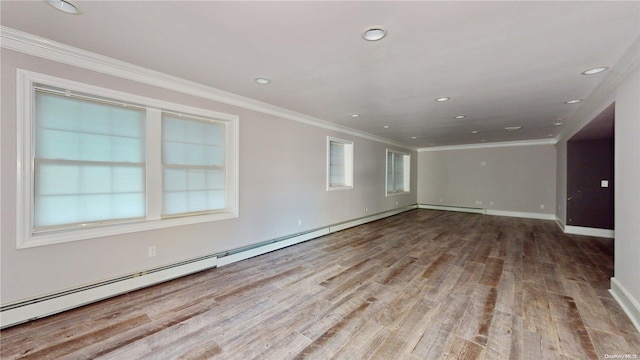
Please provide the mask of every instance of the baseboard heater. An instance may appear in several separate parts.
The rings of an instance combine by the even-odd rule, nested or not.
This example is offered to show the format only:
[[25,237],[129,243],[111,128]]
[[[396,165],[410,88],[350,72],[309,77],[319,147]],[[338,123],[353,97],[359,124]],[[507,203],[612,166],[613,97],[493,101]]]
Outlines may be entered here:
[[112,297],[163,282],[212,268],[226,265],[273,251],[335,232],[391,216],[416,208],[418,205],[412,205],[320,228],[277,238],[262,242],[253,245],[184,261],[138,272],[124,276],[48,295],[4,305],[0,307],[0,329],[58,313]]
[[205,256],[202,257],[151,269],[120,277],[80,287],[57,293],[11,304],[3,305],[0,309],[0,324],[3,328],[54,314],[142,288],[187,275],[217,266],[217,256]]
[[480,208],[465,207],[453,206],[435,205],[429,204],[419,204],[417,208],[424,209],[436,210],[451,211],[482,214],[486,214],[486,209]]

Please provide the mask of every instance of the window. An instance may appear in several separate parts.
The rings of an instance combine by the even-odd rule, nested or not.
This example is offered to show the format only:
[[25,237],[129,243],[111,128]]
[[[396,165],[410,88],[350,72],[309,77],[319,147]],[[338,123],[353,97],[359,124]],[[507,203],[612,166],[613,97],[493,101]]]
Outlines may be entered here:
[[332,190],[349,189],[353,188],[353,142],[351,141],[344,140],[328,137],[327,140],[327,190]]
[[144,111],[138,108],[132,109],[116,104],[90,99],[74,94],[60,94],[50,89],[35,87],[34,133],[35,137],[34,180],[34,230],[60,226],[141,218],[145,216],[145,183],[144,179],[145,161]]
[[18,142],[18,197],[18,248],[35,246],[229,218],[238,217],[237,170],[237,117],[114,91],[25,71],[18,70]]
[[164,181],[163,196],[163,216],[225,209],[226,204],[225,193],[225,152],[224,123],[220,123],[192,118],[181,118],[172,114],[163,114],[162,123],[163,152],[162,156]]
[[411,192],[410,191],[410,155],[408,154],[398,152],[387,149],[387,164],[386,168],[387,170],[386,191],[387,195]]

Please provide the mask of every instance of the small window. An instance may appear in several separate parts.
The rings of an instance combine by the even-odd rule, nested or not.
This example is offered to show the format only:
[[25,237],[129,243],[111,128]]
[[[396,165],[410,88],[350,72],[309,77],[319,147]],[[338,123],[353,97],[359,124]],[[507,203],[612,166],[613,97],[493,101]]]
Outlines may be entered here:
[[353,188],[353,162],[354,146],[352,141],[344,140],[328,137],[327,144],[327,190],[349,189]]
[[387,195],[405,193],[410,192],[410,155],[408,154],[398,152],[387,149],[387,163],[386,170],[387,168],[386,191]]

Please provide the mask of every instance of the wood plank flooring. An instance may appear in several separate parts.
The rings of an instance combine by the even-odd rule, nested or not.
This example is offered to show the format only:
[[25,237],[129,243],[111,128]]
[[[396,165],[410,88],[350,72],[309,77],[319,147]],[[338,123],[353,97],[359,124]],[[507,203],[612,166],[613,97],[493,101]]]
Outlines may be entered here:
[[553,222],[425,210],[414,210],[217,269],[213,269],[1,331],[1,359],[414,359],[603,359],[612,354],[640,355],[640,335],[607,290],[613,271],[613,240],[564,235]]

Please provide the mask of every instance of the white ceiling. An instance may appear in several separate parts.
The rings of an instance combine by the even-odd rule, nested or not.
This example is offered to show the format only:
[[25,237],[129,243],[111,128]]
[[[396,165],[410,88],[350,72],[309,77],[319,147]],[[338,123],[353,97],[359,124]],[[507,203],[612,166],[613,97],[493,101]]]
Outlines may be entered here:
[[[292,110],[321,119],[417,147],[556,138],[562,127],[553,125],[559,117],[568,122],[581,104],[567,105],[563,101],[586,98],[608,73],[589,76],[581,75],[581,71],[598,66],[613,66],[640,34],[640,2],[481,2],[422,2],[372,1],[368,2],[328,1],[324,2],[102,1],[71,1],[82,10],[82,15],[67,15],[52,8],[43,1],[4,1],[0,4],[2,25]],[[388,36],[379,42],[366,42],[361,37],[362,30],[371,25],[382,25],[388,29]],[[255,77],[266,77],[273,81],[268,86],[254,83]],[[521,131],[507,133],[504,126],[523,126]],[[438,104],[433,99],[447,95],[452,99]],[[453,119],[457,115],[465,115],[466,119]]]

